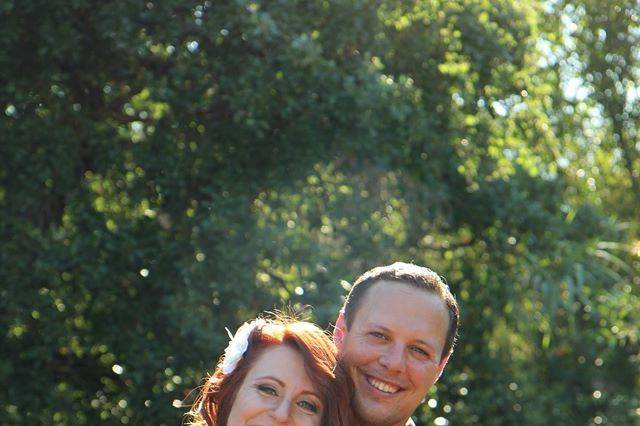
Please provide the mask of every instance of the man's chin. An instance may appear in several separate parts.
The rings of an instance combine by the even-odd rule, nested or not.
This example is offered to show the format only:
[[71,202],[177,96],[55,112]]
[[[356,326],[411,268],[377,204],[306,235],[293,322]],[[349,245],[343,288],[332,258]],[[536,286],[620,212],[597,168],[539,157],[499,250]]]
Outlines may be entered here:
[[[367,398],[363,398],[356,395],[353,401],[353,407],[360,424],[372,426],[389,426],[397,424],[404,424],[403,420],[397,413],[393,411],[394,407],[390,407],[385,404],[370,400]],[[409,415],[406,416],[408,419]]]

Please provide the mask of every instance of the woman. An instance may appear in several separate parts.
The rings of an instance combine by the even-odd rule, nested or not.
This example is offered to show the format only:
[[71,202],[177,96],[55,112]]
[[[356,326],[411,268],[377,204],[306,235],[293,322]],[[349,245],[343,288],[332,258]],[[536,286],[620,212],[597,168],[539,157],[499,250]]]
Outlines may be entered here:
[[344,426],[348,424],[350,389],[347,377],[336,364],[336,349],[329,337],[316,325],[283,317],[271,319],[258,319],[242,325],[231,340],[213,375],[208,378],[203,386],[191,412],[192,425],[205,426],[236,426],[252,424],[268,425],[279,424],[306,426]]

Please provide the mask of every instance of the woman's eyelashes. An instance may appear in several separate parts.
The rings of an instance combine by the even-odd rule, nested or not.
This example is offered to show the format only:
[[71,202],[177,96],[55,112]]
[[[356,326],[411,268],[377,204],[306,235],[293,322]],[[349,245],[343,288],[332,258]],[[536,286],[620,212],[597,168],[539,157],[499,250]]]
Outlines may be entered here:
[[296,404],[304,410],[307,411],[314,413],[318,413],[318,407],[315,403],[305,400],[301,400]]
[[263,384],[259,384],[255,387],[259,390],[258,391],[266,395],[273,396],[278,396],[278,392],[276,388],[270,385]]
[[[278,397],[279,395],[278,389],[274,386],[266,384],[259,384],[254,387],[262,394],[271,397]],[[297,402],[296,401],[296,405],[305,411],[312,413],[318,413],[319,411],[318,404],[309,400],[301,400]]]

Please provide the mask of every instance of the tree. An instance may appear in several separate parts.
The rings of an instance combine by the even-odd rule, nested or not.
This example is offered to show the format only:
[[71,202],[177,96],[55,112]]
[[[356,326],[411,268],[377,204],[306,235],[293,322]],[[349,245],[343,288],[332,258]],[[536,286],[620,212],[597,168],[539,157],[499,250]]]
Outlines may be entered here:
[[[262,311],[288,304],[299,310],[312,304],[311,317],[325,326],[332,321],[351,280],[370,267],[399,259],[429,265],[447,277],[462,306],[462,334],[450,367],[427,406],[417,413],[424,425],[442,416],[453,424],[548,424],[549,419],[575,425],[603,419],[618,424],[634,424],[639,382],[637,310],[636,201],[625,191],[588,184],[575,173],[594,155],[598,163],[617,157],[607,148],[582,148],[584,115],[566,113],[577,104],[562,91],[567,73],[540,46],[550,46],[559,62],[564,48],[563,22],[549,6],[538,2],[342,1],[321,2],[76,2],[65,4],[35,1],[1,6],[0,95],[3,105],[0,182],[0,261],[2,337],[0,371],[3,380],[1,424],[174,424],[186,410],[179,406],[214,363],[226,344],[225,326],[233,328]],[[625,166],[601,172],[604,179],[632,189],[632,170]],[[582,64],[596,46],[584,45]],[[610,137],[608,123],[593,130]],[[628,235],[620,228],[626,221],[634,232]],[[628,127],[625,144],[636,136]]]

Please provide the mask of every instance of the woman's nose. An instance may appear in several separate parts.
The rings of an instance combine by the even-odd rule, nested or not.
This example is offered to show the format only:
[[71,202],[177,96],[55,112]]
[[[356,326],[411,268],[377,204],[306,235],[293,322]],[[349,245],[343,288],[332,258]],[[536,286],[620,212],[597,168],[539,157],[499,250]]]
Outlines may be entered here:
[[281,424],[287,424],[291,413],[291,405],[289,400],[282,398],[278,403],[278,405],[273,408],[272,412],[272,416],[274,420]]

